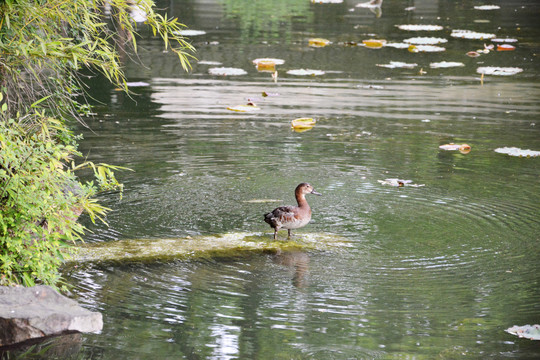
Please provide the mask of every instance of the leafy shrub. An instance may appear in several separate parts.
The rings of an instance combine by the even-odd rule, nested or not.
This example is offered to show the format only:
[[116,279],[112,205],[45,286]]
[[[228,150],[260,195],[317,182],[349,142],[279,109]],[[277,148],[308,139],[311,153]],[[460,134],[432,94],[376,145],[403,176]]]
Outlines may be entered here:
[[82,184],[77,179],[73,170],[92,166],[101,183],[107,187],[120,187],[110,167],[85,163],[75,167],[72,163],[72,157],[79,155],[74,144],[67,145],[57,141],[57,135],[67,131],[59,122],[51,118],[43,117],[39,127],[25,125],[12,120],[0,123],[0,285],[21,284],[25,286],[33,286],[37,279],[44,284],[55,285],[59,279],[58,269],[65,257],[70,255],[70,243],[80,238],[85,228],[76,220],[84,210],[89,214],[92,221],[103,216],[107,209],[101,206],[90,198],[99,190],[93,183]]

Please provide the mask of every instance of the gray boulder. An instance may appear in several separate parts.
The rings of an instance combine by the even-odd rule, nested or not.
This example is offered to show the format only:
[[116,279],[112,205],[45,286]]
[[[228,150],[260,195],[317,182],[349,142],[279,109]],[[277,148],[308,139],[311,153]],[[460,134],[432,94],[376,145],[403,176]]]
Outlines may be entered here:
[[48,286],[36,286],[31,288],[20,287],[0,287],[0,347],[42,337],[73,332],[100,332],[103,326],[102,315],[97,312],[92,312],[79,306],[75,301],[60,294]]

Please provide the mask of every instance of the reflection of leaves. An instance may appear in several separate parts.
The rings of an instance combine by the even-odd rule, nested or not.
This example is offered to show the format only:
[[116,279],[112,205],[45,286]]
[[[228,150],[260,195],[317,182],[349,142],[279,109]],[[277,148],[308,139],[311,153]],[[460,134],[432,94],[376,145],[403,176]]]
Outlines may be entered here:
[[513,335],[515,335],[521,338],[526,338],[532,340],[540,340],[540,325],[536,324],[534,325],[514,326],[505,330],[507,332]]

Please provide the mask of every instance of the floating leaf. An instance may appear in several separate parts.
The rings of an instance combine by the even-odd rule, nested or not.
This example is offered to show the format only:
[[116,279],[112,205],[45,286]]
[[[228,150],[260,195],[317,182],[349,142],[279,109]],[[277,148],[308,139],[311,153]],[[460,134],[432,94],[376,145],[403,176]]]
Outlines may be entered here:
[[508,44],[497,44],[497,51],[512,51],[516,49],[516,47],[512,45]]
[[526,150],[521,149],[516,147],[503,147],[501,148],[496,148],[494,151],[498,153],[506,154],[511,156],[524,157],[535,157],[540,156],[540,151]]
[[410,24],[407,24],[403,25],[396,25],[399,29],[409,31],[438,31],[443,30],[443,26],[437,25],[422,25]]
[[248,74],[245,70],[237,68],[225,67],[219,67],[217,68],[211,68],[207,71],[212,75],[225,76],[235,76]]
[[527,325],[519,326],[515,325],[512,327],[505,330],[507,332],[513,335],[515,335],[521,338],[526,338],[532,340],[540,340],[540,325],[536,324],[534,325]]
[[381,7],[382,3],[382,0],[373,0],[366,2],[357,4],[356,7],[363,8],[369,8],[371,9]]
[[410,44],[404,43],[387,43],[386,42],[385,47],[391,47],[399,49],[405,49],[409,48]]
[[405,43],[417,45],[433,45],[445,43],[449,40],[443,38],[429,37],[415,37],[403,40]]
[[518,42],[518,40],[514,38],[508,38],[504,39],[500,38],[495,38],[490,40],[493,42],[510,43]]
[[461,62],[453,62],[441,61],[443,62],[438,62],[430,63],[430,67],[433,68],[441,68],[460,67],[465,66],[465,64]]
[[263,97],[271,97],[278,96],[281,94],[277,93],[274,93],[263,91],[262,94]]
[[363,40],[362,42],[366,47],[371,48],[378,49],[376,48],[381,48],[385,45],[387,41],[382,39],[366,39],[368,40]]
[[174,33],[175,35],[188,36],[198,36],[206,34],[206,32],[202,30],[198,30],[184,29],[186,30],[182,30],[176,31]]
[[316,121],[312,118],[298,118],[293,120],[292,119],[291,124],[292,128],[296,129],[311,128],[316,124]]
[[466,55],[473,58],[481,56],[479,55],[481,54],[475,51],[470,51],[466,53]]
[[383,180],[378,180],[378,182],[384,185],[388,185],[398,187],[402,187],[406,186],[413,187],[421,187],[426,185],[424,184],[414,184],[413,185],[412,180],[405,180],[394,178],[391,178]]
[[291,70],[287,71],[287,74],[291,75],[302,76],[314,76],[323,75],[326,73],[325,72],[321,70],[305,69],[293,69],[295,70]]
[[437,46],[433,45],[410,45],[409,47],[409,51],[414,53],[423,52],[442,52],[446,50],[444,47]]
[[150,84],[146,82],[138,81],[140,82],[128,82],[125,84],[129,87],[143,87],[150,86]]
[[202,60],[197,62],[199,63],[197,64],[206,65],[210,65],[215,66],[222,65],[222,63],[217,61],[208,61]]
[[482,33],[469,30],[453,30],[450,36],[457,38],[466,39],[474,39],[478,40],[491,39],[496,37],[496,35],[495,34],[487,33]]
[[479,10],[495,10],[500,9],[500,6],[496,5],[482,5],[478,6],[474,6],[474,9]]
[[238,112],[252,112],[260,110],[261,109],[257,106],[253,104],[248,104],[246,105],[241,105],[231,106],[227,107],[227,110]]
[[459,144],[449,143],[451,144],[440,145],[439,148],[444,150],[455,151],[457,150],[458,151],[463,154],[466,154],[470,152],[471,150],[471,146],[467,144]]
[[376,64],[377,66],[382,67],[394,69],[395,68],[408,68],[410,69],[415,67],[418,65],[415,63],[407,63],[395,61],[390,61],[390,63],[388,64]]
[[517,74],[523,71],[523,69],[516,67],[481,67],[477,68],[477,73],[487,75],[505,76],[509,76]]
[[282,59],[272,58],[258,58],[251,61],[256,65],[262,62],[265,63],[271,62],[275,64],[273,65],[283,65],[285,62],[286,61]]
[[312,38],[308,40],[308,45],[312,47],[323,47],[328,45],[331,43],[330,40],[329,40],[322,38]]

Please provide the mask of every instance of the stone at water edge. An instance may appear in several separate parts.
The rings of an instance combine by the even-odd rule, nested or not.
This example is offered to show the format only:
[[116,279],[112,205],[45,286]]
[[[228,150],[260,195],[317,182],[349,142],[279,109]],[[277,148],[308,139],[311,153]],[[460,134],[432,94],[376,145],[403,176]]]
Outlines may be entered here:
[[0,287],[0,347],[19,343],[27,340],[73,332],[100,332],[103,326],[102,315],[98,312],[92,312],[79,306],[75,301],[60,294],[50,287],[44,285],[32,287]]

